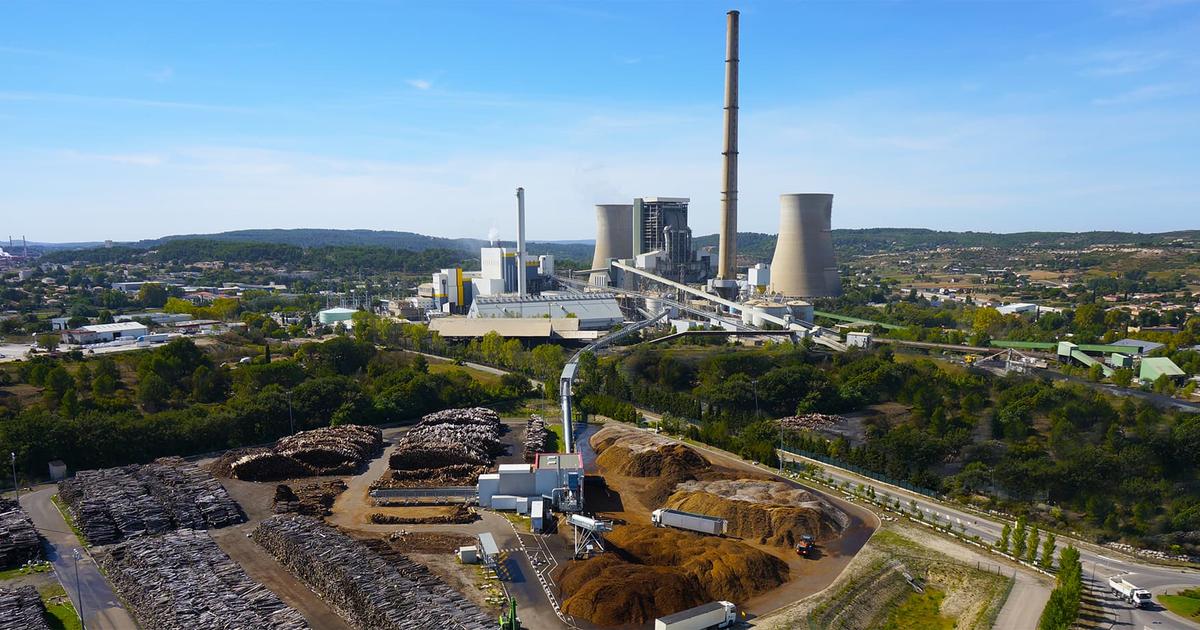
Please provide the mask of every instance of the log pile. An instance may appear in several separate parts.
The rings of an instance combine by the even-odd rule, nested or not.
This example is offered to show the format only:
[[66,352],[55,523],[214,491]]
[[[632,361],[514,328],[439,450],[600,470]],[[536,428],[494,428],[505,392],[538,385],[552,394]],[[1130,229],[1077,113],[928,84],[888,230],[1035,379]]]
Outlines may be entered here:
[[458,464],[436,468],[426,468],[411,470],[387,470],[372,484],[371,489],[386,488],[410,488],[476,485],[479,476],[487,471],[489,467],[466,464]]
[[51,630],[44,618],[44,608],[40,597],[35,587],[31,586],[21,586],[12,589],[0,588],[0,630]]
[[839,424],[843,419],[841,416],[833,414],[813,413],[809,413],[799,416],[791,416],[779,419],[779,421],[785,429],[792,430],[812,430],[830,427]]
[[266,519],[254,530],[252,537],[294,575],[320,596],[354,627],[384,630],[410,630],[415,628],[484,630],[496,626],[493,618],[420,565],[401,555],[384,557],[379,550],[357,541],[311,517],[288,515],[278,515]]
[[311,476],[353,474],[367,461],[382,451],[382,432],[379,428],[356,425],[342,425],[303,432],[281,438],[272,447],[240,449],[226,453],[213,465],[213,472],[221,476],[249,481],[276,481]]
[[205,531],[182,529],[161,536],[136,538],[111,547],[97,557],[99,565],[142,627],[166,630],[221,630],[229,628],[268,628],[284,630],[301,630],[309,627],[302,614],[286,605],[268,589],[250,578],[240,566],[228,557]]
[[400,439],[389,460],[389,467],[396,470],[412,470],[436,468],[459,464],[482,466],[492,466],[496,456],[504,453],[505,447],[499,439],[504,428],[496,411],[484,408],[466,408],[445,410],[426,415]]
[[180,528],[204,529],[224,527],[245,520],[239,508],[219,483],[208,473],[178,457],[160,458],[144,466],[133,465],[117,468],[81,471],[74,478],[59,482],[59,496],[65,502],[88,541],[95,545],[109,544],[127,538],[161,533]]
[[23,564],[40,556],[40,543],[38,534],[32,523],[16,501],[0,498],[0,569]]
[[290,513],[296,513],[314,516],[327,516],[331,514],[331,508],[338,495],[347,489],[346,483],[339,479],[329,481],[309,483],[298,486],[294,489],[286,484],[279,484],[276,489],[273,505],[273,510],[275,514]]
[[423,516],[407,516],[395,514],[387,514],[378,512],[370,514],[370,522],[376,524],[462,524],[474,522],[477,518],[476,514],[465,505],[452,506],[445,513]]
[[523,456],[526,462],[532,463],[536,457],[536,454],[546,452],[551,433],[547,426],[545,419],[539,415],[533,414],[527,423],[524,441],[524,445]]

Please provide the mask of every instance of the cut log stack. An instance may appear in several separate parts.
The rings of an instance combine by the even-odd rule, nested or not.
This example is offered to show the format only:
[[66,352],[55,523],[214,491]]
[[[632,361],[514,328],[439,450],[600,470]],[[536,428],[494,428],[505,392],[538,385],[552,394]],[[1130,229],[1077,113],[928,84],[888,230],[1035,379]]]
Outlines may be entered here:
[[401,438],[389,459],[389,467],[396,470],[413,470],[439,468],[451,465],[464,464],[479,466],[492,466],[496,456],[502,454],[506,448],[499,439],[504,428],[496,411],[484,408],[466,408],[445,410],[426,415]]
[[17,566],[40,557],[40,541],[35,527],[16,501],[0,498],[0,569]]
[[354,627],[380,630],[449,629],[485,630],[496,626],[493,618],[422,566],[401,555],[387,558],[363,543],[353,539],[311,517],[290,515],[278,515],[266,519],[254,530],[252,537],[293,574],[321,597]]
[[214,474],[249,481],[276,481],[310,476],[354,474],[370,459],[382,451],[382,432],[379,428],[356,425],[343,425],[306,431],[282,438],[269,448],[254,448],[231,451],[218,460],[213,467]]
[[98,563],[142,627],[166,630],[222,630],[230,628],[268,628],[280,630],[301,630],[309,627],[302,614],[286,605],[268,589],[250,578],[243,569],[226,555],[206,531],[182,529],[160,536],[136,538],[110,547],[98,555]]
[[818,413],[809,413],[798,416],[791,416],[779,419],[779,421],[785,429],[794,430],[810,430],[824,428],[834,426],[840,423],[844,419],[838,415]]
[[527,423],[524,442],[523,456],[526,462],[532,463],[538,453],[546,452],[551,433],[547,427],[546,421],[539,415],[533,414]]
[[22,586],[14,588],[0,588],[0,630],[51,630],[44,618],[44,608],[40,597],[35,587],[31,586]]
[[59,482],[59,496],[65,502],[88,541],[95,545],[110,544],[126,538],[163,533],[180,528],[218,528],[242,522],[245,518],[237,505],[220,484],[208,473],[178,457],[162,458],[144,466],[132,465],[119,468],[81,471],[74,478]]
[[488,472],[488,467],[468,464],[458,464],[436,468],[426,468],[410,470],[387,470],[372,484],[371,489],[384,488],[406,488],[460,486],[476,485],[479,475]]
[[296,513],[314,516],[328,516],[331,512],[331,508],[338,495],[347,490],[347,485],[341,479],[334,479],[329,481],[308,483],[296,486],[295,489],[286,484],[278,484],[273,504],[273,510],[275,514]]

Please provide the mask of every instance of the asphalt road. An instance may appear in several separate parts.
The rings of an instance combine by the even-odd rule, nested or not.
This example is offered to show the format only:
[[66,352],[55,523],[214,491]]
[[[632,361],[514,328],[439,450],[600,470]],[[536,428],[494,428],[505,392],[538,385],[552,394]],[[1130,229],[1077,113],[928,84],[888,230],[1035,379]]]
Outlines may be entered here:
[[[1117,553],[1079,541],[1070,541],[1059,535],[1058,544],[1060,549],[1069,542],[1073,542],[1080,552],[1086,586],[1098,594],[1107,611],[1116,618],[1117,627],[1141,630],[1145,627],[1157,630],[1195,630],[1200,625],[1175,616],[1156,604],[1150,609],[1134,609],[1111,595],[1107,582],[1109,577],[1125,573],[1127,580],[1156,594],[1179,587],[1200,587],[1200,572],[1119,558]],[[907,510],[912,500],[928,516],[952,522],[955,528],[964,527],[966,536],[976,535],[989,545],[999,539],[1003,523],[993,517],[948,506],[934,499],[854,474],[845,470],[789,453],[784,459],[802,461],[818,465],[838,482],[846,481],[873,486],[877,494],[887,494],[901,499]]]
[[[84,626],[89,630],[136,630],[138,626],[122,604],[81,543],[69,527],[50,499],[57,492],[53,486],[20,495],[20,504],[45,540],[46,557],[53,565],[60,581],[77,610],[82,610],[85,618]],[[76,548],[81,552],[81,558],[78,562],[78,587],[76,580],[76,564],[72,553]]]

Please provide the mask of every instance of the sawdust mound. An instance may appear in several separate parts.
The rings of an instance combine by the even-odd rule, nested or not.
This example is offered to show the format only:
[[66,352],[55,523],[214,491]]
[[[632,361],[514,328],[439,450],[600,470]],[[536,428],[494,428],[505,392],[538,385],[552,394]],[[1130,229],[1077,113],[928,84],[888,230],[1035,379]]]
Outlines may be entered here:
[[666,507],[725,518],[728,522],[728,535],[787,548],[793,547],[803,534],[814,535],[819,541],[837,537],[849,524],[849,517],[843,511],[810,492],[780,482],[744,479],[733,480],[690,481],[680,484],[675,492],[666,500]]
[[674,490],[679,483],[695,479],[710,472],[713,468],[701,455],[689,447],[666,439],[651,433],[632,431],[616,427],[604,427],[589,440],[597,456],[596,460],[606,473],[630,477],[654,478],[642,497],[646,502],[654,505],[661,504]]
[[603,554],[568,566],[561,579],[562,592],[572,594],[563,602],[562,609],[568,615],[588,620],[599,626],[617,626],[627,624],[645,624],[662,615],[700,605],[710,600],[696,580],[671,567],[647,566],[627,562],[612,554]]
[[783,560],[738,541],[643,525],[621,525],[605,537],[613,553],[568,565],[563,574],[563,592],[574,593],[564,603],[565,612],[603,626],[641,623],[713,600],[743,601],[785,583],[789,576],[788,566]]

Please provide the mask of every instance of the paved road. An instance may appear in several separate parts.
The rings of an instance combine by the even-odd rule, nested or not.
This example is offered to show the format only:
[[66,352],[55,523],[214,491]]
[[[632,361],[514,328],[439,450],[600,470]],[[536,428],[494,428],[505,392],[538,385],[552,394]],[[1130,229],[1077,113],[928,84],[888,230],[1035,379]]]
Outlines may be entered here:
[[[56,492],[56,488],[49,487],[21,495],[21,505],[45,540],[47,559],[51,561],[60,580],[76,609],[80,610],[81,597],[86,628],[90,630],[136,630],[138,626],[117,597],[104,577],[50,499]],[[78,562],[78,588],[76,588],[76,568],[72,553],[73,549],[79,549],[83,557]]]
[[[1117,554],[1089,544],[1067,540],[1060,536],[1058,541],[1060,549],[1071,541],[1079,548],[1087,587],[1104,595],[1100,598],[1109,614],[1116,618],[1117,627],[1141,630],[1143,626],[1157,630],[1196,630],[1200,625],[1175,616],[1156,604],[1152,609],[1132,609],[1126,604],[1109,595],[1108,577],[1127,572],[1129,581],[1156,594],[1181,586],[1200,587],[1200,572],[1122,559]],[[784,458],[788,461],[801,461],[818,465],[838,482],[847,481],[858,484],[865,483],[874,487],[877,494],[888,494],[901,499],[907,510],[912,500],[927,515],[952,522],[957,530],[961,524],[967,535],[978,535],[985,543],[993,543],[1000,538],[1003,522],[993,517],[948,506],[937,500],[857,475],[845,470],[789,453]]]

